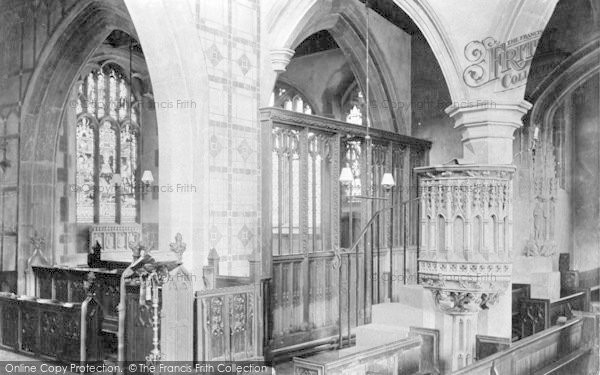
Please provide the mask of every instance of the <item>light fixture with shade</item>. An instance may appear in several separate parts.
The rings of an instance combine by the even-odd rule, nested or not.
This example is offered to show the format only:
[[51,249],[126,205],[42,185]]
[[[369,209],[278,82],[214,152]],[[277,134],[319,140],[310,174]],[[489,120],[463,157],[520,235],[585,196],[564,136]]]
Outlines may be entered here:
[[112,177],[112,184],[114,184],[116,186],[121,186],[122,184],[122,178],[120,174],[114,174]]
[[143,184],[147,186],[153,183],[154,181],[154,179],[151,171],[149,170],[145,170],[143,173],[141,180]]
[[382,187],[387,191],[388,191],[394,187],[396,185],[395,182],[394,178],[392,174],[388,172],[385,172],[383,176],[381,182]]
[[341,171],[339,178],[339,182],[344,186],[347,187],[351,185],[354,179],[354,177],[351,169],[347,164]]

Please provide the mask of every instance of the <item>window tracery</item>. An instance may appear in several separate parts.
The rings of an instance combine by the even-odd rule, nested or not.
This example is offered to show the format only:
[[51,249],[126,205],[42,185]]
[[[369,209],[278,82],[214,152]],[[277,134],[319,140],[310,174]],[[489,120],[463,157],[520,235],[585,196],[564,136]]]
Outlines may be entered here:
[[269,106],[274,107],[279,107],[291,111],[307,114],[314,114],[314,111],[312,107],[304,96],[294,88],[281,82],[277,82],[270,98]]
[[[100,68],[94,69],[84,77],[77,90],[76,113],[77,117],[76,134],[76,181],[77,185],[76,214],[78,223],[99,223],[134,222],[138,221],[138,200],[135,185],[135,178],[138,168],[139,139],[138,110],[128,81],[118,65],[108,64]],[[115,183],[115,177],[118,173],[121,177],[121,184],[117,187]]]

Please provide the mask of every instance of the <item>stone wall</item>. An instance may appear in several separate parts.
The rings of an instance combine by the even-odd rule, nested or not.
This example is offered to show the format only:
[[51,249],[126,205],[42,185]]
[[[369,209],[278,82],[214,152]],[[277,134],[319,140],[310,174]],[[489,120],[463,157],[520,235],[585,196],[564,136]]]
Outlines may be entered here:
[[[29,229],[27,233],[19,232],[21,239],[17,239],[18,225],[18,181],[20,161],[19,148],[19,137],[21,133],[21,110],[28,85],[46,43],[68,10],[76,4],[76,0],[67,0],[59,2],[25,0],[23,1],[4,1],[0,7],[0,47],[2,52],[0,59],[0,146],[0,162],[3,166],[0,178],[1,201],[0,226],[2,235],[0,244],[2,289],[9,288],[16,291],[16,275],[7,277],[5,273],[17,271],[17,243],[34,234]],[[40,193],[36,198],[37,213],[41,218],[53,215],[52,196]],[[52,228],[44,228],[45,233],[41,233],[48,239]],[[52,175],[47,176],[52,181]]]

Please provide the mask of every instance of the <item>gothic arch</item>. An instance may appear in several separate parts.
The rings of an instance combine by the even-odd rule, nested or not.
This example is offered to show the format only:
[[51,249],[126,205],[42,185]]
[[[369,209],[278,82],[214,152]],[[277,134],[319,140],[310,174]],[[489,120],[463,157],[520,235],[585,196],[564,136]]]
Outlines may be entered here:
[[19,232],[23,234],[18,237],[18,276],[19,290],[23,290],[24,284],[25,261],[29,255],[29,237],[35,233],[45,239],[47,248],[53,248],[55,186],[56,174],[55,157],[57,149],[58,133],[71,88],[78,78],[80,70],[85,66],[86,61],[113,30],[121,30],[131,35],[135,35],[125,8],[114,1],[107,2],[87,0],[76,4],[60,23],[41,51],[38,62],[26,88],[21,113],[21,134],[19,180],[20,191],[19,198]]
[[[330,14],[333,10],[333,1],[306,0],[302,1],[282,1],[272,8],[270,15],[276,18],[268,27],[268,31],[276,36],[271,41],[271,45],[277,48],[293,48],[297,43],[318,30],[331,28],[335,23],[335,14]],[[395,4],[403,10],[413,21],[425,37],[431,47],[442,70],[453,101],[466,96],[465,88],[457,72],[461,71],[458,58],[451,47],[451,43],[443,26],[432,8],[425,2],[421,0],[394,0]],[[364,20],[357,24],[361,31],[365,27]],[[329,14],[324,17],[315,17],[319,14]],[[347,14],[351,12],[343,12]]]
[[[29,238],[34,232],[46,239],[46,247],[52,248],[55,206],[46,202],[54,202],[56,177],[55,158],[59,126],[71,88],[89,59],[112,31],[120,30],[138,39],[143,46],[146,64],[150,73],[155,102],[174,102],[178,100],[192,100],[198,105],[188,110],[157,110],[159,148],[170,151],[160,153],[161,183],[190,183],[195,175],[201,175],[207,167],[202,159],[190,154],[190,150],[203,147],[201,132],[208,123],[206,107],[208,93],[201,90],[209,86],[205,58],[199,40],[191,37],[196,31],[187,2],[169,2],[155,1],[150,4],[127,0],[81,0],[65,15],[42,50],[37,64],[26,89],[21,114],[21,139],[19,181],[21,188],[19,199],[19,237],[18,249],[19,289],[23,291],[23,274],[25,261],[29,255]],[[181,232],[190,244],[202,236],[201,232],[191,229],[206,218],[202,215],[192,216],[193,209],[203,213],[201,198],[170,194],[159,199],[159,214],[166,224],[160,226],[159,247],[167,250],[169,241],[177,232]],[[166,23],[170,26],[162,28],[156,26]]]
[[404,11],[409,16],[419,29],[427,41],[432,50],[441,69],[448,87],[452,102],[468,96],[464,84],[461,80],[461,66],[457,55],[452,47],[452,43],[448,37],[449,33],[445,29],[441,21],[437,16],[435,10],[431,8],[427,1],[419,0],[394,0],[394,3]]
[[[311,35],[321,30],[329,31],[348,60],[349,66],[364,92],[366,85],[366,58],[365,35],[360,31],[364,29],[364,22],[353,15],[345,13],[337,13],[328,15],[306,25],[300,30],[293,34],[293,38],[286,41],[286,48],[294,48]],[[383,53],[372,36],[370,47],[370,71],[376,73],[370,77],[370,93],[373,99],[370,101],[378,104],[372,107],[371,115],[374,123],[386,124],[385,130],[396,132],[410,132],[410,125],[393,110],[392,105],[384,106],[383,103],[398,103],[399,101],[394,90],[387,84],[391,81],[392,70],[383,62]]]
[[574,53],[555,68],[540,84],[532,94],[530,101],[535,103],[529,118],[529,124],[536,124],[543,127],[550,124],[555,111],[563,98],[588,79],[594,75],[600,72],[600,66],[597,61],[600,61],[600,39],[596,39],[583,47]]

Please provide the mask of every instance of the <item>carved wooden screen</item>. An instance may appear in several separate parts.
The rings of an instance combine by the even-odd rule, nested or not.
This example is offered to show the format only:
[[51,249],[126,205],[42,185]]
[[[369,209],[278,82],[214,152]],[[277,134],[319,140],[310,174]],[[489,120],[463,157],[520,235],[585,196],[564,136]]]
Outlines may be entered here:
[[[370,313],[370,302],[366,272],[364,250],[363,246],[357,254],[346,254],[342,248],[351,246],[347,218],[349,210],[356,211],[353,230],[358,233],[381,203],[355,201],[353,209],[349,209],[347,197],[342,195],[338,179],[342,163],[351,165],[356,178],[350,189],[357,195],[369,195],[368,190],[377,197],[388,195],[379,186],[384,172],[392,171],[399,186],[391,192],[393,201],[400,203],[407,198],[410,178],[408,151],[414,148],[427,149],[428,142],[373,129],[372,134],[378,155],[376,164],[363,146],[366,136],[364,127],[330,119],[274,108],[261,109],[263,127],[263,227],[270,229],[263,231],[263,277],[269,278],[268,289],[270,300],[266,317],[267,337],[272,356],[276,357],[297,344],[310,345],[320,339],[339,335],[340,318],[343,334],[347,334],[349,328],[369,321]],[[389,219],[381,221],[380,232],[381,244],[390,243],[388,233],[391,225],[400,225],[400,218],[393,224]],[[348,160],[349,141],[356,146],[354,160]],[[396,233],[391,240],[397,248],[401,245],[401,235]],[[393,216],[401,215],[397,209]]]
[[334,133],[306,127],[282,125],[272,126],[272,185],[271,196],[272,212],[273,296],[274,332],[282,338],[282,346],[306,340],[300,337],[319,331],[334,335],[336,311],[334,275],[330,271],[333,258],[332,237],[332,218],[336,199],[333,195],[337,185],[337,176],[331,171],[338,162],[333,159],[333,152],[339,147],[337,138]]

